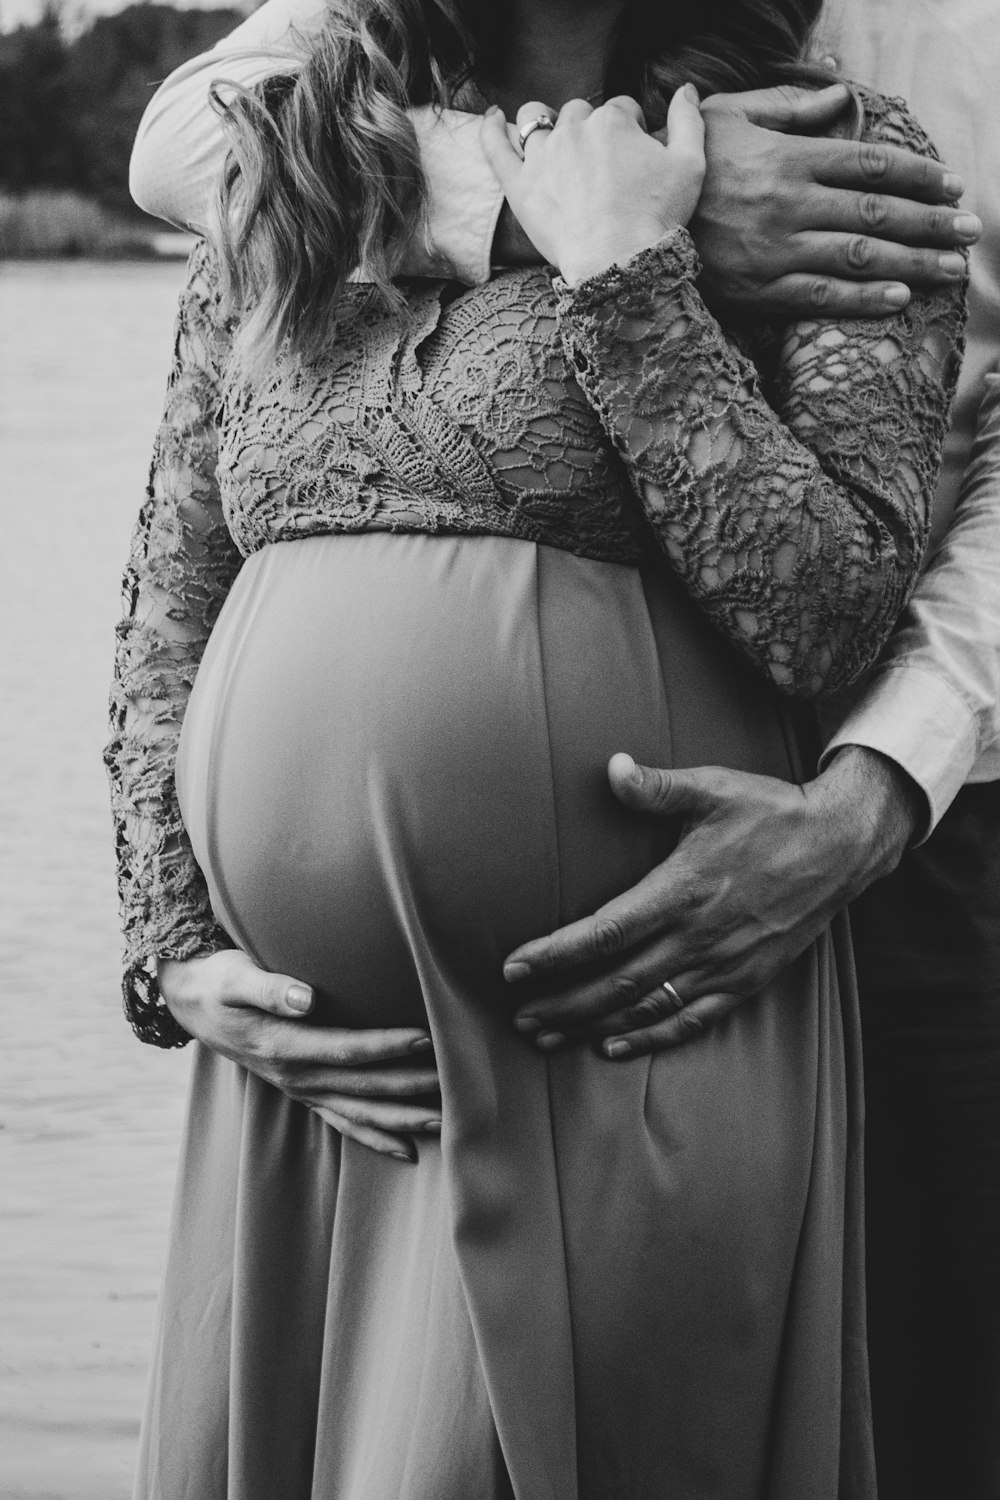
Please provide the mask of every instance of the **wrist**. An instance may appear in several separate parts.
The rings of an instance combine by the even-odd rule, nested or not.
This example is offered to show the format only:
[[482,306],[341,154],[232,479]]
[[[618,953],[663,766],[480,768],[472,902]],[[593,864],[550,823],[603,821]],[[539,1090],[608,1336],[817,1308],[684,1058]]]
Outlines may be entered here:
[[895,869],[925,816],[923,792],[904,769],[893,760],[865,746],[846,745],[808,788],[836,830],[846,900],[853,899],[872,883]]
[[613,266],[623,266],[636,256],[656,245],[680,225],[665,227],[661,225],[627,230],[609,230],[606,235],[595,237],[575,248],[563,261],[558,270],[563,280],[571,287],[591,278],[602,274]]

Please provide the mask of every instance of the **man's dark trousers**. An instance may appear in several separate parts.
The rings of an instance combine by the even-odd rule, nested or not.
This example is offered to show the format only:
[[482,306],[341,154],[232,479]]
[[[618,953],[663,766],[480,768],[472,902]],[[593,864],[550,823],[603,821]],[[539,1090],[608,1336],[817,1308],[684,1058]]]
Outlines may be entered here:
[[965,787],[926,844],[907,853],[896,873],[872,887],[852,909],[865,1046],[868,1308],[879,1500],[1000,1500],[1000,781]]

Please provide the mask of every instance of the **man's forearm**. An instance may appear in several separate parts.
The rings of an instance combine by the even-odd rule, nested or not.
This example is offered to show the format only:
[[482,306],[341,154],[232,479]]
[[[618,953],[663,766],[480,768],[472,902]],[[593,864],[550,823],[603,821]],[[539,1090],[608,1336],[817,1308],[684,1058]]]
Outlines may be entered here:
[[896,762],[923,790],[926,807],[918,832],[923,837],[932,830],[977,762],[982,776],[1000,775],[1000,434],[1000,373],[988,377],[974,450],[951,527],[924,574],[865,692],[832,737],[822,763],[846,744],[864,745]]
[[208,226],[211,201],[220,178],[227,147],[222,121],[211,103],[210,92],[213,82],[228,78],[247,87],[274,73],[294,71],[300,66],[302,42],[321,25],[326,6],[316,0],[270,0],[210,50],[188,61],[168,76],[151,99],[140,122],[130,164],[130,190],[139,207],[178,226],[204,232]]
[[[247,87],[275,73],[297,71],[310,41],[328,11],[318,0],[270,0],[209,51],[181,66],[162,84],[148,106],[139,127],[130,166],[130,188],[137,203],[149,213],[202,234],[209,228],[212,205],[228,147],[224,126],[211,101],[211,85],[228,81]],[[428,188],[426,232],[415,233],[406,269],[413,274],[453,276],[472,285],[488,278],[493,234],[502,201],[500,189],[479,146],[479,118],[451,110],[438,114],[428,107],[412,111]]]

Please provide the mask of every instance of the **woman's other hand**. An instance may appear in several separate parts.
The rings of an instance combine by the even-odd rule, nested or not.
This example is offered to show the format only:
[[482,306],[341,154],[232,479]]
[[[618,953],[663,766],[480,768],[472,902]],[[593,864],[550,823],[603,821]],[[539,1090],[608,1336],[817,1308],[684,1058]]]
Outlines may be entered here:
[[[571,284],[625,261],[690,220],[698,204],[705,172],[704,132],[696,90],[688,84],[674,95],[668,114],[665,145],[647,133],[641,108],[631,97],[615,97],[595,110],[583,100],[572,100],[563,107],[552,130],[536,129],[525,142],[523,159],[511,142],[503,112],[494,107],[486,114],[482,125],[484,150],[513,211],[534,246]],[[518,111],[518,126],[553,113],[546,105],[532,101]]]
[[438,1095],[439,1086],[429,1034],[417,1029],[348,1030],[302,1024],[314,1005],[311,988],[288,976],[265,972],[240,950],[227,950],[210,956],[185,960],[159,960],[157,968],[160,992],[173,1017],[196,1039],[308,1107],[342,1134],[375,1151],[415,1162],[414,1134],[438,1134],[441,1122],[439,1106],[428,1107],[426,1097]]

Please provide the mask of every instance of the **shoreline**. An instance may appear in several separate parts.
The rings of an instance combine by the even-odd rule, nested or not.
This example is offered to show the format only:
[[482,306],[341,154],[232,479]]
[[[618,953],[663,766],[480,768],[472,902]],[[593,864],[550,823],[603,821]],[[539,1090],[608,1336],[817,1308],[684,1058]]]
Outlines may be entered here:
[[110,211],[95,199],[74,192],[45,189],[17,195],[0,192],[0,261],[60,261],[83,260],[114,261],[156,261],[186,258],[198,237],[168,228],[152,218],[135,219]]

